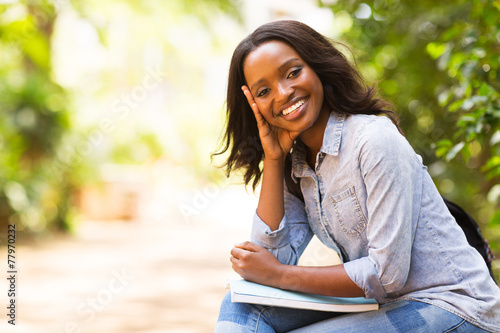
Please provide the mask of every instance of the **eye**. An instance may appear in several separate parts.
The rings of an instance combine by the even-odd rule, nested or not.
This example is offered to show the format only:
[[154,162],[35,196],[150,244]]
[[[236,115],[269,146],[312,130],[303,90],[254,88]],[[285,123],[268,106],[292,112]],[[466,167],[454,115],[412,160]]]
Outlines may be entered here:
[[291,78],[295,77],[300,74],[300,73],[302,69],[303,68],[299,68],[297,69],[296,69],[292,71],[288,74],[287,78]]
[[257,97],[262,97],[267,94],[270,90],[269,88],[265,88],[261,90],[260,90],[257,95]]

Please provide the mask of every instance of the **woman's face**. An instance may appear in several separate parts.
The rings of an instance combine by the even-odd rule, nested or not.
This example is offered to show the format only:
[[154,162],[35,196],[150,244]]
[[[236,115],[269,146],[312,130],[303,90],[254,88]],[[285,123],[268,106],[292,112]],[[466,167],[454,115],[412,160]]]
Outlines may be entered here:
[[315,71],[300,57],[294,49],[287,44],[279,41],[270,41],[261,45],[249,54],[245,60],[243,66],[244,73],[247,84],[261,113],[269,124],[292,131],[304,132],[315,124],[321,112],[328,112],[323,102],[324,98],[323,86]]

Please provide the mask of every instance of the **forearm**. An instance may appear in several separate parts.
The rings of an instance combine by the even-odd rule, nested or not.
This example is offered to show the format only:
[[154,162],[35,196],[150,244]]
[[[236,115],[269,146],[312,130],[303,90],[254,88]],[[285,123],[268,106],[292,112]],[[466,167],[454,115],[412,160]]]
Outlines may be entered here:
[[269,226],[272,231],[277,230],[284,215],[284,207],[283,178],[284,160],[268,160],[264,159],[264,164],[261,190],[257,209],[257,213],[261,220],[265,222]]
[[276,287],[284,289],[309,293],[340,297],[365,297],[364,292],[350,279],[342,265],[329,266],[323,267],[310,267],[287,265],[282,265],[277,269],[277,273],[274,278],[271,284]]
[[237,245],[231,250],[233,268],[240,276],[247,280],[266,285],[283,289],[322,295],[341,297],[364,297],[365,293],[350,278],[342,264],[333,266],[315,267],[309,267],[290,265],[286,265],[279,262],[276,257],[262,246],[249,242],[244,242]]

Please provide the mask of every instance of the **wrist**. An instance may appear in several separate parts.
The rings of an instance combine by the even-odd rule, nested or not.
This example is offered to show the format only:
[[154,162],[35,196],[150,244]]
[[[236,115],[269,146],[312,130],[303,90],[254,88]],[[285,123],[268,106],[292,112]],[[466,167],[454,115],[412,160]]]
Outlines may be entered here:
[[280,166],[280,167],[284,166],[285,160],[286,160],[286,156],[283,156],[279,158],[266,157],[265,156],[263,161],[264,165],[271,165]]
[[300,290],[300,275],[297,275],[297,266],[293,265],[280,264],[277,268],[278,275],[277,273],[276,277],[277,277],[275,282],[277,287],[281,289],[290,290]]

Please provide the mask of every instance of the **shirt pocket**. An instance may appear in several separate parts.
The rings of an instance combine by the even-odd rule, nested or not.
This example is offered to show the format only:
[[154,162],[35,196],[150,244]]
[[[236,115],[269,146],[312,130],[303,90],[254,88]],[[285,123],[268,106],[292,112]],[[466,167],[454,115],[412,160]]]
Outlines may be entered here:
[[367,221],[364,215],[355,192],[354,186],[350,186],[350,187],[336,194],[330,195],[330,203],[333,211],[331,212],[336,218],[338,222],[338,226],[347,237],[360,238],[366,245],[366,237],[364,233],[367,226]]

